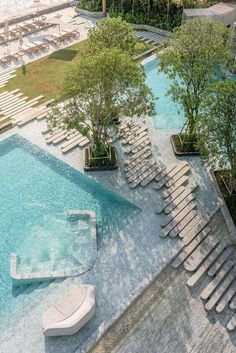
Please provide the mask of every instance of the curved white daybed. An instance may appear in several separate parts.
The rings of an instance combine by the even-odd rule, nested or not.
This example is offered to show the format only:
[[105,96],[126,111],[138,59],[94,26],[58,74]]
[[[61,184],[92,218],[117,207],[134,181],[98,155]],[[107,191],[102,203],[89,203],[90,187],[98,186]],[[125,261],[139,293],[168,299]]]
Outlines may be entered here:
[[45,336],[54,336],[71,335],[75,333],[87,323],[91,319],[94,314],[95,310],[95,290],[93,285],[76,285],[54,306],[45,312],[43,316],[43,331]]

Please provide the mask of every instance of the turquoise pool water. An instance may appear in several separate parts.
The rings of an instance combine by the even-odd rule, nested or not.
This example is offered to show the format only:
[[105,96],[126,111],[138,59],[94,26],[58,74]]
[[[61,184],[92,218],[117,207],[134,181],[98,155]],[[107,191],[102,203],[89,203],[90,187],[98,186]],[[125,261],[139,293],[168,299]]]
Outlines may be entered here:
[[144,69],[146,74],[146,81],[148,85],[152,90],[154,96],[158,98],[156,102],[156,113],[154,117],[154,125],[156,129],[160,129],[164,131],[176,130],[180,130],[185,122],[184,114],[180,106],[179,106],[173,102],[167,92],[170,87],[172,81],[163,73],[159,72],[157,68],[157,60],[148,60],[144,65]]
[[[111,239],[130,219],[140,211],[136,206],[107,189],[97,182],[32,144],[18,135],[14,135],[0,142],[0,193],[1,197],[0,210],[1,221],[0,226],[1,237],[0,248],[1,263],[0,270],[0,316],[5,317],[6,311],[11,310],[17,295],[22,290],[18,289],[16,293],[13,289],[9,271],[10,267],[10,254],[14,252],[20,256],[22,270],[30,272],[46,269],[53,270],[64,268],[84,266],[90,255],[91,245],[87,232],[87,224],[82,224],[80,235],[69,226],[66,217],[66,211],[70,209],[92,210],[96,212],[98,239],[98,248]],[[26,310],[22,305],[21,310]]]

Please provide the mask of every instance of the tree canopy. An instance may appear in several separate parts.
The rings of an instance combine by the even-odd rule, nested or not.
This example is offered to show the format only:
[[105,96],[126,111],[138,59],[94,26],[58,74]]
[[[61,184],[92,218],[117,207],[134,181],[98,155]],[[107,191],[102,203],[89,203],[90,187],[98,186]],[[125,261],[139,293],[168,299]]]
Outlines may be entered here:
[[131,56],[134,52],[135,44],[137,43],[137,39],[134,34],[134,32],[130,24],[118,17],[119,18],[108,18],[102,19],[98,21],[96,27],[92,28],[89,32],[89,47],[91,51],[99,51],[107,48],[109,49],[114,48],[128,52]]
[[206,163],[215,168],[226,169],[230,169],[231,176],[229,186],[231,191],[236,192],[236,84],[232,81],[218,81],[212,85],[206,93],[203,102],[202,113],[198,123],[199,137],[199,144],[202,157]]
[[196,18],[187,22],[175,30],[169,42],[169,46],[158,56],[160,60],[159,65],[160,69],[168,75],[173,81],[169,93],[172,97],[174,101],[178,102],[182,107],[185,113],[187,120],[187,134],[191,137],[195,137],[195,128],[199,113],[201,102],[204,94],[208,86],[218,77],[222,75],[226,63],[232,56],[232,32],[222,24],[213,21],[209,19],[200,18]]
[[107,145],[107,134],[108,128],[113,124],[114,119],[118,119],[124,116],[129,117],[141,117],[145,115],[151,116],[154,108],[153,97],[151,91],[145,84],[145,76],[141,67],[131,59],[128,53],[112,48],[98,52],[95,56],[91,55],[86,58],[86,60],[82,57],[78,60],[77,64],[66,77],[64,86],[60,101],[65,102],[63,114],[59,114],[59,111],[55,112],[51,118],[51,122],[55,125],[61,124],[68,129],[76,129],[89,138],[89,139],[97,149]]

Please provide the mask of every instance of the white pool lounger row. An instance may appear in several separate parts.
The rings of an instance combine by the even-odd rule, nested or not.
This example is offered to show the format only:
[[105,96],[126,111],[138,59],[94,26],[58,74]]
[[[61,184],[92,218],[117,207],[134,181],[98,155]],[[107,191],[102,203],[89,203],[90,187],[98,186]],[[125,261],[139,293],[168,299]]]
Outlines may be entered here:
[[92,285],[76,285],[58,302],[52,307],[45,312],[43,316],[43,331],[45,336],[56,336],[73,335],[83,327],[93,316],[95,312],[95,287]]

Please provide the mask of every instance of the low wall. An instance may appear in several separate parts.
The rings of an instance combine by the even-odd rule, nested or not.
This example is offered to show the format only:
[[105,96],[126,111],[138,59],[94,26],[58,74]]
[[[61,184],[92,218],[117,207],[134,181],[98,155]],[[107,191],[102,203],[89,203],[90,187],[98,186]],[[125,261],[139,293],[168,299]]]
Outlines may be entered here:
[[166,37],[170,37],[171,36],[171,32],[154,27],[149,25],[141,24],[132,24],[130,25],[134,28],[132,29],[139,30],[144,30],[159,34]]
[[[29,13],[18,17],[14,17],[8,20],[9,25],[16,24],[24,21],[29,20],[38,16],[38,15],[40,16],[45,15],[49,13],[58,11],[63,9],[74,5],[75,1],[74,0],[70,0],[66,3],[60,4],[43,9],[38,11],[37,14],[36,14],[35,10],[33,15],[33,13]],[[0,28],[3,28],[5,25],[5,21],[1,22],[0,23]]]
[[103,18],[103,13],[102,11],[96,12],[86,10],[78,8],[77,6],[75,9],[78,15],[80,15],[90,17],[97,19],[99,19]]

